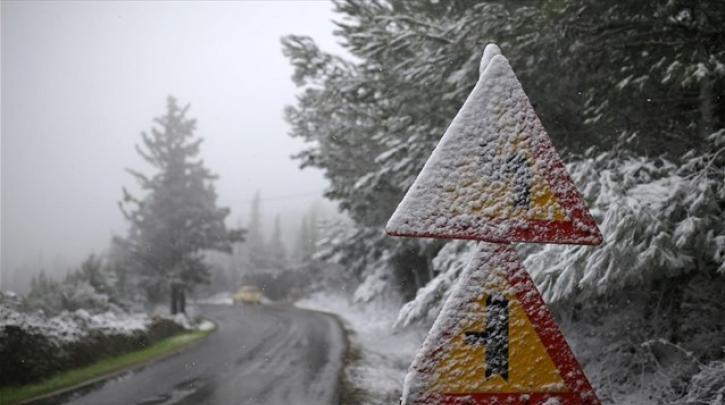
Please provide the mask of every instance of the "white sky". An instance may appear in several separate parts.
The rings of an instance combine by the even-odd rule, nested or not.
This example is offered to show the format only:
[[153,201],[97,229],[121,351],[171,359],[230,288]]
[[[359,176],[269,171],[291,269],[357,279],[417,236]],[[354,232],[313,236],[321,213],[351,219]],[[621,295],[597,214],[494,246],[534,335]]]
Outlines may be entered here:
[[217,183],[220,205],[232,207],[231,223],[245,220],[253,193],[261,189],[264,213],[269,217],[281,212],[288,228],[296,227],[302,211],[320,196],[325,184],[320,171],[300,170],[289,156],[303,148],[301,141],[287,137],[288,126],[282,119],[283,106],[294,103],[296,89],[290,79],[292,70],[281,52],[280,37],[289,33],[311,35],[324,49],[342,53],[333,36],[332,7],[328,2],[224,2],[220,3],[114,2],[1,2],[2,85],[2,272],[6,275],[19,266],[52,267],[55,261],[71,267],[92,251],[101,252],[108,244],[111,234],[125,232],[124,220],[116,205],[121,196],[121,187],[134,185],[124,167],[144,167],[134,149],[142,131],[150,128],[152,118],[164,113],[166,95],[173,94],[183,103],[191,102],[190,116],[198,119],[198,134],[205,139],[201,152],[208,166],[222,177]]

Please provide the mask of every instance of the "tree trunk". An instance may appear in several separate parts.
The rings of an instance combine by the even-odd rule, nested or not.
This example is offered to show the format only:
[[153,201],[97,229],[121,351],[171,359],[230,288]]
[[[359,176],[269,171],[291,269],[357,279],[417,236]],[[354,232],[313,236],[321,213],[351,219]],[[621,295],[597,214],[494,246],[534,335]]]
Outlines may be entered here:
[[416,291],[421,288],[424,284],[423,284],[421,279],[420,278],[419,269],[414,267],[409,270],[413,277],[415,285],[415,291]]
[[434,270],[432,253],[429,249],[425,249],[425,257],[427,269],[428,273],[429,281],[433,279],[435,277]]
[[177,285],[174,283],[171,284],[170,293],[170,312],[173,316],[174,315],[178,312],[177,301]]
[[185,313],[186,302],[185,291],[185,286],[180,286],[179,291],[179,312],[186,314]]

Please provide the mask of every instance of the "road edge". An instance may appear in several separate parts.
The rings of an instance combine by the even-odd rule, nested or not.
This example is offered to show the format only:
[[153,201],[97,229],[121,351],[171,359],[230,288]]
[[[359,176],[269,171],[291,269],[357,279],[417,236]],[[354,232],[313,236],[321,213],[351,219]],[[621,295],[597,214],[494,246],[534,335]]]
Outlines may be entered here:
[[[350,329],[346,327],[346,324],[343,318],[338,314],[331,312],[292,305],[296,309],[317,313],[324,315],[333,320],[337,325],[341,333],[343,346],[342,351],[342,356],[340,359],[340,365],[332,398],[332,403],[342,405],[342,397],[346,380],[346,376],[345,375],[348,364],[348,359],[351,348],[351,342],[349,337]],[[345,405],[356,405],[352,403],[345,402]]]

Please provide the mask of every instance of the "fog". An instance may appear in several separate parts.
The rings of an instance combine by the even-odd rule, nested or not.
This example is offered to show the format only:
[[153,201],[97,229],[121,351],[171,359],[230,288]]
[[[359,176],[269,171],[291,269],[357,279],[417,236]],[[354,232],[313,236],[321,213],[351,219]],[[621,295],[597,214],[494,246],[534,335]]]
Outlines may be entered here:
[[329,2],[152,3],[120,2],[3,2],[2,7],[2,288],[18,288],[30,271],[64,269],[76,265],[87,253],[104,251],[112,234],[123,234],[127,226],[116,204],[121,196],[121,187],[135,185],[125,168],[144,168],[133,146],[140,141],[140,132],[151,128],[152,118],[164,114],[166,95],[175,95],[182,104],[191,103],[190,116],[198,119],[197,132],[204,140],[201,153],[207,165],[221,177],[216,184],[220,205],[231,207],[230,224],[244,223],[254,191],[261,191],[263,212],[268,220],[280,213],[285,230],[294,228],[302,211],[320,198],[326,182],[318,170],[300,171],[290,155],[302,149],[301,141],[289,138],[282,116],[283,107],[294,102],[295,87],[290,80],[292,70],[281,52],[280,37],[289,33],[312,35],[325,49],[341,52],[333,37],[332,11]]

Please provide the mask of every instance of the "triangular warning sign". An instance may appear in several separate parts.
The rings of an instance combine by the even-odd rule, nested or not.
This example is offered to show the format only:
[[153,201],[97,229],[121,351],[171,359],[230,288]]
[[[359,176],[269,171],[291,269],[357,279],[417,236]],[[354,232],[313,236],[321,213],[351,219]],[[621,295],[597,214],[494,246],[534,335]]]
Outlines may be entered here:
[[411,366],[406,378],[402,404],[427,404],[600,404],[594,392],[537,290],[514,251],[508,244],[496,245],[481,243],[472,262],[459,278],[435,323]]
[[479,240],[493,242],[527,242],[589,244],[600,244],[602,239],[595,222],[589,213],[507,60],[493,44],[484,50],[479,81],[441,139],[431,156],[386,226],[386,230],[390,235]]

